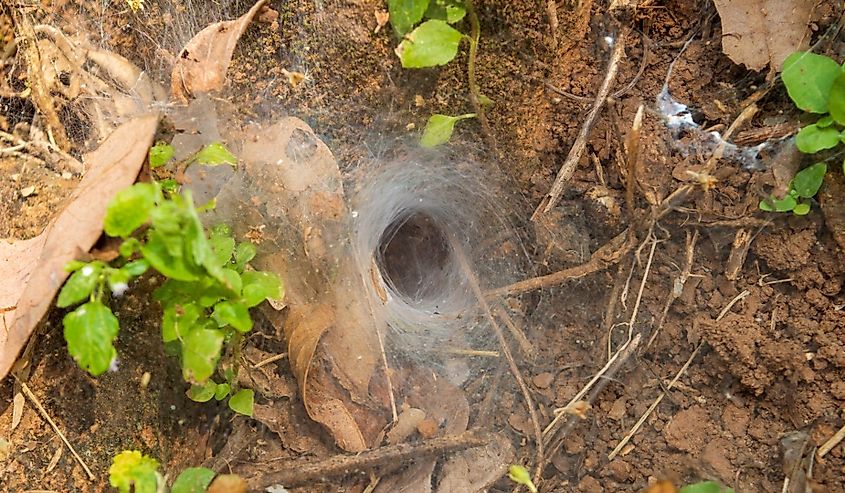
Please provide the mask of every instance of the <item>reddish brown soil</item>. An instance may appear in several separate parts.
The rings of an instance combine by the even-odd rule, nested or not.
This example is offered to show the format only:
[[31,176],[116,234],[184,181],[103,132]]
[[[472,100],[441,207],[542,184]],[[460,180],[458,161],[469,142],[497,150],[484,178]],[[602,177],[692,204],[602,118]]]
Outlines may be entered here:
[[[757,203],[775,184],[771,171],[745,171],[735,162],[720,160],[713,174],[720,179],[709,191],[697,188],[652,230],[658,242],[633,329],[644,337],[638,354],[608,384],[585,417],[570,430],[544,472],[541,491],[637,492],[664,478],[678,485],[711,478],[742,492],[780,492],[785,477],[781,441],[788,432],[803,431],[809,435],[808,455],[845,424],[845,292],[845,253],[816,205],[806,218],[758,212]],[[53,432],[28,403],[20,425],[11,431],[13,381],[5,380],[0,395],[0,438],[11,445],[0,450],[0,490],[51,489],[58,491],[106,491],[106,472],[113,454],[134,447],[160,458],[169,474],[200,463],[245,474],[271,469],[279,458],[326,457],[337,452],[326,435],[306,417],[286,360],[267,366],[277,387],[259,399],[258,421],[233,416],[224,408],[187,401],[174,359],[166,357],[158,340],[158,307],[147,302],[150,285],[144,284],[114,306],[124,325],[118,345],[123,371],[94,380],[77,368],[64,349],[60,310],[52,312],[37,343],[29,385],[98,476],[91,484],[67,451],[49,468],[60,446]],[[255,118],[292,113],[308,121],[348,169],[414,137],[432,112],[468,113],[465,48],[456,61],[438,70],[403,71],[392,53],[395,42],[388,28],[374,35],[376,1],[317,2],[271,1],[279,19],[252,26],[238,49],[231,75],[231,102]],[[704,127],[725,130],[744,107],[743,101],[765,82],[765,75],[745,71],[720,53],[720,22],[710,1],[671,0],[637,10],[616,88],[637,80],[631,89],[608,102],[591,134],[585,154],[555,215],[560,242],[548,249],[541,234],[531,246],[540,273],[578,264],[628,225],[628,218],[595,200],[600,180],[594,161],[601,163],[605,183],[602,194],[624,209],[624,183],[619,163],[634,114],[640,103],[648,108],[641,136],[643,159],[634,217],[649,214],[649,197],[666,197],[707,160],[709,152],[680,152],[693,138],[674,139],[652,109],[669,67],[690,35],[698,33],[676,65],[669,87],[674,97],[700,112]],[[574,6],[591,2],[558,2],[559,30],[553,40],[544,9],[535,2],[496,0],[478,6],[482,32],[477,71],[482,92],[495,101],[488,115],[501,160],[485,144],[476,121],[459,126],[454,143],[469,156],[498,164],[531,210],[548,190],[591,104],[556,92],[543,84],[589,99],[603,80],[608,51],[601,43],[609,24],[603,2],[580,14]],[[609,337],[615,347],[624,342],[632,312],[652,244],[613,267],[524,299],[532,317],[527,335],[541,351],[535,362],[521,364],[544,424],[605,364]],[[38,166],[7,159],[0,162],[0,236],[29,237],[37,233],[73,182]],[[106,30],[115,49],[139,63],[151,55],[140,33],[161,29],[162,16],[153,0],[141,18],[115,6],[103,17],[95,16],[99,2],[53,1],[44,13]],[[524,464],[534,459],[530,423],[517,386],[506,373],[493,409],[494,420],[512,439]],[[839,445],[812,465],[816,491],[845,492],[845,446]],[[760,113],[742,129],[762,128],[799,117],[778,85],[759,102]],[[688,368],[620,454],[611,461],[607,455],[628,432],[700,345]],[[699,231],[688,279],[661,324],[665,304],[684,265],[686,237]],[[728,279],[728,258],[739,229],[751,236],[749,252],[735,278]],[[821,4],[814,22],[821,34],[837,20],[842,6],[832,1]],[[294,491],[362,491],[369,480],[348,480]],[[249,344],[270,354],[285,350],[269,328]],[[308,80],[296,88],[286,84],[282,69],[307,71]],[[823,48],[830,54],[843,53],[841,37]],[[144,371],[152,372],[152,383],[144,390],[138,384]],[[626,303],[617,297],[633,269]],[[35,184],[38,193],[22,198],[20,189]],[[231,11],[240,14],[247,6],[237,2]],[[511,490],[504,479],[494,490]],[[721,319],[719,313],[739,297]]]

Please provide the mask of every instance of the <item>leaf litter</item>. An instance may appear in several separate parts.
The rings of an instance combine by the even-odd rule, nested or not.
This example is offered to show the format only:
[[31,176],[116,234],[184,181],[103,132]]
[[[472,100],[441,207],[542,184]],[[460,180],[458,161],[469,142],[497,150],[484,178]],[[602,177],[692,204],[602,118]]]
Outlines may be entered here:
[[[388,398],[383,390],[388,373],[381,368],[380,355],[375,346],[368,346],[362,352],[368,359],[366,364],[356,367],[349,357],[356,352],[337,349],[350,342],[336,326],[346,323],[367,327],[374,315],[370,306],[359,306],[345,298],[354,292],[355,283],[361,280],[357,267],[345,266],[330,254],[338,246],[330,242],[344,239],[349,233],[341,220],[333,224],[334,215],[341,217],[354,211],[349,209],[341,187],[332,182],[340,176],[335,162],[315,172],[299,173],[303,170],[294,166],[289,170],[271,170],[257,175],[256,181],[263,186],[262,191],[235,205],[237,218],[245,218],[244,229],[267,225],[267,217],[282,221],[291,203],[264,201],[265,194],[288,193],[287,185],[298,192],[301,199],[309,198],[319,212],[297,211],[304,220],[281,223],[291,227],[295,240],[275,237],[268,238],[263,260],[291,275],[303,273],[304,277],[296,289],[292,289],[287,309],[291,312],[287,322],[277,327],[288,335],[291,365],[299,381],[306,407],[311,402],[315,408],[326,406],[346,416],[344,423],[327,426],[335,439],[353,448],[366,443],[375,428],[374,423],[386,423],[390,420]],[[269,128],[274,132],[287,132],[286,127],[292,127],[296,136],[288,139],[305,142],[306,150],[318,139],[304,122],[289,120],[253,130],[261,134]],[[237,138],[229,137],[227,144],[239,157],[255,135],[245,132]],[[278,243],[302,253],[298,259],[271,251]],[[338,273],[346,280],[341,288],[332,287],[334,280],[325,278],[326,272]],[[247,210],[255,201],[270,206],[259,214]],[[316,175],[317,179],[300,189],[296,179]],[[294,152],[298,166],[306,168],[313,163]],[[394,385],[401,387],[403,381],[414,380],[409,376],[392,376]],[[348,309],[353,313],[353,323],[338,319],[345,317]],[[461,402],[460,398],[443,397],[452,406]],[[305,390],[309,381],[314,385],[308,398]],[[244,178],[235,174],[234,180],[248,181],[251,177]],[[293,316],[299,306],[300,317]],[[316,231],[311,229],[315,223],[320,226]],[[339,350],[325,352],[327,347]],[[284,154],[289,158],[291,153],[287,149]],[[374,340],[370,332],[368,342]],[[338,353],[341,360],[333,360]],[[190,94],[191,99],[201,94]],[[323,228],[325,221],[331,226]],[[350,254],[341,247],[340,252]],[[439,405],[434,398],[433,407]],[[424,469],[420,477],[426,477]]]

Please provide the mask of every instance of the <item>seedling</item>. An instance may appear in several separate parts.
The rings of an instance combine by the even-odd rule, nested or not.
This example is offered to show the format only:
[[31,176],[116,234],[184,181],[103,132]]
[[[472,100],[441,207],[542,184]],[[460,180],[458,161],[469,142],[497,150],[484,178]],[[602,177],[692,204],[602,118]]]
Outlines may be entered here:
[[[167,491],[164,477],[158,472],[159,464],[157,460],[138,451],[121,451],[114,459],[109,471],[109,483],[121,493],[129,493],[134,485],[134,493],[154,493]],[[202,467],[196,467],[183,470],[169,489],[170,493],[204,493],[217,473],[210,469]]]
[[[471,98],[483,105],[493,103],[490,99],[480,93],[474,79],[475,54],[477,50],[479,37],[478,20],[472,6],[471,0],[388,0],[389,16],[392,25],[397,35],[403,37],[395,52],[404,68],[426,68],[444,65],[456,58],[461,40],[467,40],[471,49],[468,64]],[[435,114],[430,117],[420,142],[423,147],[432,147],[448,142],[458,121],[476,117],[474,113],[457,116]],[[468,16],[473,26],[470,35],[463,34],[452,26]]]
[[[181,356],[182,377],[193,385],[187,395],[197,402],[230,398],[227,405],[236,412],[251,416],[253,405],[253,390],[237,388],[238,356],[243,335],[252,329],[253,323],[249,310],[267,299],[280,299],[283,293],[281,282],[275,274],[248,269],[248,264],[256,254],[256,247],[250,243],[236,244],[228,227],[221,224],[205,231],[189,191],[183,193],[167,192],[160,183],[137,183],[118,193],[108,205],[104,225],[105,234],[124,239],[119,248],[120,259],[112,266],[100,261],[70,263],[66,268],[73,273],[59,294],[57,306],[68,307],[83,303],[64,317],[64,335],[71,355],[83,369],[96,376],[115,366],[117,353],[113,343],[119,331],[119,322],[105,302],[107,288],[115,296],[123,295],[131,281],[151,267],[167,279],[152,295],[164,308],[161,327],[163,342]],[[211,379],[216,373],[223,377],[220,384]]]
[[527,488],[530,493],[537,493],[538,489],[533,482],[529,473],[522,465],[510,465],[508,472],[508,477],[514,482]]
[[[809,113],[823,115],[814,123],[803,127],[796,136],[795,143],[801,153],[814,154],[824,150],[835,148],[845,142],[845,70],[842,65],[828,57],[807,52],[795,52],[785,60],[781,76],[790,97],[798,108]],[[785,212],[791,211],[797,215],[806,215],[810,209],[809,199],[816,195],[822,183],[827,167],[824,162],[819,162],[797,173],[788,193],[783,199],[772,196],[760,202],[760,209],[768,211]]]
[[797,173],[790,184],[789,192],[780,200],[772,195],[768,198],[761,201],[759,206],[761,210],[777,212],[787,212],[792,211],[794,214],[799,216],[808,214],[811,208],[809,200],[816,194],[821,186],[825,174],[827,170],[827,165],[823,162],[819,162],[804,169]]

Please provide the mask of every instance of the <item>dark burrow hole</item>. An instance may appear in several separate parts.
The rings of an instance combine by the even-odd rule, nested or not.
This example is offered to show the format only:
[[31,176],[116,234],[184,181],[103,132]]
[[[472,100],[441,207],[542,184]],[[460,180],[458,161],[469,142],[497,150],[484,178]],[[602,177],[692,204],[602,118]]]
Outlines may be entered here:
[[423,212],[409,212],[396,218],[382,234],[377,247],[377,264],[388,287],[398,296],[403,298],[408,302],[426,302],[441,297],[449,287],[449,277],[454,268],[452,251],[445,233],[434,218]]

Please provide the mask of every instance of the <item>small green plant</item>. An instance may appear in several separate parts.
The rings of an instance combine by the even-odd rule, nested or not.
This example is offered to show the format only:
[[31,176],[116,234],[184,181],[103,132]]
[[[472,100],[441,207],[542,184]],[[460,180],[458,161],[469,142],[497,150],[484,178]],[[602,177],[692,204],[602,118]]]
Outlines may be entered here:
[[761,210],[777,212],[787,212],[791,211],[796,215],[806,215],[811,210],[809,199],[815,196],[821,186],[825,174],[827,170],[827,165],[823,162],[819,162],[804,169],[797,173],[790,184],[789,192],[782,199],[772,196],[762,201],[759,206]]
[[[809,113],[822,115],[816,122],[805,126],[800,130],[795,139],[796,146],[802,153],[813,154],[836,147],[845,142],[845,68],[829,57],[801,51],[793,53],[785,60],[781,76],[790,97],[798,108]],[[828,166],[823,162],[818,162],[795,175],[788,194],[781,199],[772,195],[760,203],[760,209],[768,211],[785,212],[791,211],[797,215],[806,215],[810,210],[810,199],[817,194]]]
[[[479,37],[478,19],[473,9],[472,0],[388,0],[389,17],[395,33],[403,38],[395,51],[404,68],[426,68],[444,65],[456,58],[461,40],[467,40],[470,47],[468,66],[470,96],[475,105],[484,105],[493,103],[490,99],[481,94],[475,82],[475,60]],[[432,147],[448,142],[458,121],[476,117],[475,112],[458,116],[435,114],[429,118],[421,140],[422,147]],[[451,26],[469,16],[472,32],[468,36]]]
[[705,481],[692,484],[682,487],[679,491],[679,493],[733,493],[733,489],[721,486],[719,483],[712,481]]
[[[109,469],[109,483],[121,493],[129,493],[133,486],[135,493],[155,493],[167,491],[164,477],[158,472],[159,464],[157,460],[138,451],[123,451],[114,457],[112,464]],[[169,489],[170,493],[204,493],[216,475],[211,469],[202,467],[187,468],[180,473]]]
[[537,493],[538,489],[533,482],[529,473],[526,468],[520,465],[511,465],[508,470],[508,477],[514,482],[527,488],[530,493]]
[[[281,279],[271,273],[252,270],[247,266],[256,254],[256,247],[248,242],[236,244],[227,225],[217,225],[205,231],[189,191],[182,193],[168,192],[157,182],[136,184],[119,192],[108,205],[104,223],[105,234],[124,239],[119,248],[120,258],[111,266],[102,261],[72,262],[65,267],[72,273],[59,295],[56,306],[63,307],[79,306],[63,318],[64,332],[69,352],[82,368],[96,377],[115,365],[117,353],[113,344],[119,330],[119,322],[105,302],[107,290],[116,296],[123,295],[131,281],[144,273],[151,267],[168,279],[152,294],[163,308],[161,336],[168,347],[180,355],[183,378],[192,384],[187,396],[199,402],[229,398],[228,406],[237,413],[252,415],[253,390],[238,388],[237,379],[239,353],[243,335],[252,329],[253,323],[249,310],[267,299],[280,299],[283,294]],[[220,384],[212,378],[216,373],[222,377]]]

